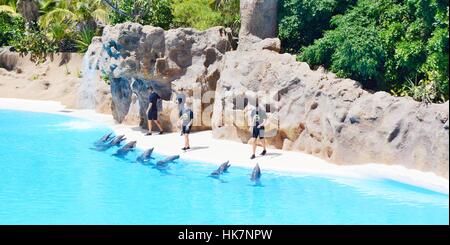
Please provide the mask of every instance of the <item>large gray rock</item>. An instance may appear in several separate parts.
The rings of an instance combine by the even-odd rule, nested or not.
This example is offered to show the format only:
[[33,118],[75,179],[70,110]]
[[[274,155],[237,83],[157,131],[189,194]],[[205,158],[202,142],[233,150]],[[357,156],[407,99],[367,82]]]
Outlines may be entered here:
[[19,54],[15,52],[11,52],[10,49],[10,47],[6,47],[4,48],[0,48],[0,68],[3,68],[9,71],[14,70],[18,62],[19,56]]
[[[139,120],[139,124],[143,127],[147,127],[146,111],[148,107],[148,87],[152,86],[164,100],[170,100],[174,92],[182,90],[191,96],[197,91],[201,92],[215,89],[214,76],[208,76],[209,67],[220,61],[224,53],[232,49],[232,41],[231,30],[220,27],[212,28],[202,32],[187,28],[176,29],[165,31],[160,28],[132,23],[125,23],[106,27],[100,40],[92,45],[97,51],[94,55],[99,70],[108,76],[111,84],[112,108],[114,118],[119,122],[132,118],[131,120]],[[133,112],[139,111],[138,115],[134,114],[128,115],[131,105],[140,109],[134,108]],[[203,103],[196,103],[196,110],[202,110]],[[171,128],[171,121],[163,122]],[[167,105],[168,108],[174,108],[173,105]]]
[[247,142],[250,138],[249,113],[255,106],[255,98],[258,97],[260,106],[269,109],[268,141],[273,147],[310,153],[336,163],[348,164],[373,163],[400,164],[410,168],[434,172],[448,179],[449,159],[448,102],[444,104],[424,104],[414,101],[410,98],[397,98],[383,92],[372,94],[363,90],[358,82],[351,80],[338,78],[333,74],[320,70],[312,71],[306,63],[297,62],[294,56],[287,54],[280,54],[267,50],[257,51],[233,51],[225,54],[219,67],[220,75],[217,85],[213,117],[213,135],[218,138]]
[[239,43],[238,50],[244,50],[253,49],[253,45],[267,38],[275,38],[277,35],[277,10],[278,0],[241,0],[240,3],[241,25],[239,36]]

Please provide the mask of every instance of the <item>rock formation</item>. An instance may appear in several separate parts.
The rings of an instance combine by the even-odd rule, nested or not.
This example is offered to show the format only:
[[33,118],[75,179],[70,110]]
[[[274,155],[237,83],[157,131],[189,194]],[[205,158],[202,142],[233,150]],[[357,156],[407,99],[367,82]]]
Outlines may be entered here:
[[358,82],[340,78],[321,69],[313,70],[305,63],[297,62],[294,55],[280,53],[280,42],[276,37],[276,1],[241,0],[242,25],[238,49],[234,50],[230,31],[219,26],[202,32],[184,28],[165,31],[160,28],[127,23],[105,28],[103,36],[94,40],[89,50],[92,54],[92,63],[110,79],[113,117],[119,122],[131,120],[146,128],[147,122],[145,112],[148,106],[148,86],[153,86],[165,100],[161,117],[167,130],[174,129],[171,118],[176,117],[177,106],[174,102],[174,94],[183,92],[188,96],[203,95],[202,101],[194,102],[194,113],[202,122],[197,130],[212,128],[214,137],[246,142],[250,139],[249,112],[255,107],[257,97],[259,105],[268,111],[267,139],[271,146],[288,150],[301,151],[319,156],[332,162],[346,164],[375,163],[398,164],[424,171],[429,171],[448,178],[449,168],[449,104],[423,104],[406,97],[402,98],[394,97],[384,92],[370,93],[362,89]]
[[255,98],[259,97],[259,105],[268,110],[269,126],[265,129],[268,133],[268,141],[273,147],[306,152],[336,163],[351,164],[378,162],[390,164],[398,164],[425,171],[431,171],[448,178],[449,144],[448,117],[449,110],[448,103],[427,105],[414,101],[410,98],[396,98],[384,92],[370,93],[363,90],[358,82],[348,79],[337,78],[334,74],[320,70],[314,71],[305,63],[296,62],[294,55],[280,54],[267,50],[231,51],[224,56],[219,68],[221,76],[217,83],[214,111],[212,120],[214,137],[246,142],[250,139],[249,120],[249,113],[255,106]]
[[252,49],[254,44],[268,38],[272,38],[276,37],[277,31],[277,10],[278,0],[241,0],[240,3],[241,27],[239,35],[239,45],[238,49],[243,50]]
[[[232,49],[232,38],[230,29],[218,27],[201,32],[188,28],[183,28],[166,31],[160,28],[131,23],[126,23],[104,28],[103,37],[95,39],[89,50],[98,56],[94,59],[98,69],[109,77],[111,87],[113,116],[119,122],[126,120],[139,120],[139,124],[145,128],[147,124],[146,111],[148,107],[148,87],[152,86],[166,102],[162,105],[165,109],[162,118],[167,131],[172,129],[170,117],[172,113],[169,109],[177,108],[174,103],[169,101],[174,91],[182,91],[191,97],[196,92],[215,90],[217,75],[209,72],[209,67],[220,61],[224,53]],[[200,112],[203,107],[209,104],[195,103],[194,111]],[[133,113],[129,114],[130,106]]]
[[14,70],[18,61],[19,57],[19,54],[15,52],[11,52],[9,47],[4,47],[6,48],[0,48],[0,68],[3,68],[9,71]]

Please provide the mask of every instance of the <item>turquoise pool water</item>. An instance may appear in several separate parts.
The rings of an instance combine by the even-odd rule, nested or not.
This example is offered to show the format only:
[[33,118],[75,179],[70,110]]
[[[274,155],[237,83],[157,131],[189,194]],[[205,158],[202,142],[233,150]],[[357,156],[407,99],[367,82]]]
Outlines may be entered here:
[[[312,176],[297,176],[263,171],[261,187],[250,183],[250,169],[232,167],[220,180],[207,177],[216,167],[212,164],[179,160],[164,173],[152,167],[139,164],[134,161],[139,152],[132,152],[124,160],[111,156],[117,148],[102,152],[91,150],[92,142],[110,130],[89,122],[66,116],[48,114],[0,110],[0,224],[449,224],[449,196],[389,180],[371,180],[335,179]],[[164,157],[156,154],[155,161]]]

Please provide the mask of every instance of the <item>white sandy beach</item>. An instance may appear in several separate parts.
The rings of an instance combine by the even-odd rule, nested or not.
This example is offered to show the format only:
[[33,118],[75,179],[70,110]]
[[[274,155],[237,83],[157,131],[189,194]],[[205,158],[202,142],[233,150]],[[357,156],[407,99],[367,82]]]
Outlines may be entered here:
[[347,166],[342,166],[330,163],[314,156],[298,152],[292,152],[270,149],[266,157],[258,157],[254,160],[249,160],[252,146],[230,141],[213,139],[211,131],[207,131],[191,134],[191,140],[192,150],[185,152],[181,150],[183,142],[179,133],[169,133],[162,135],[144,136],[145,133],[136,127],[115,123],[111,115],[100,114],[90,110],[78,110],[68,109],[59,102],[51,101],[41,101],[4,98],[0,98],[0,109],[18,110],[59,114],[85,119],[111,127],[115,134],[125,134],[128,141],[136,140],[138,148],[144,149],[155,147],[155,152],[165,155],[180,155],[182,159],[198,161],[218,165],[229,160],[232,165],[247,168],[253,168],[257,162],[263,171],[274,171],[291,174],[310,175],[317,175],[331,177],[364,178],[385,178],[425,188],[447,194],[449,193],[449,180],[430,172],[423,172],[406,168],[398,165],[370,164]]

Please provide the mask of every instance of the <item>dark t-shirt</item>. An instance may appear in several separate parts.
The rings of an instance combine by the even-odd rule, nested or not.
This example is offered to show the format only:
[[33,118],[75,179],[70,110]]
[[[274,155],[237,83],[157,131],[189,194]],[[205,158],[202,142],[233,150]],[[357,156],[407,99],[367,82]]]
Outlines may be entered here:
[[260,109],[255,109],[251,111],[252,122],[253,126],[257,127],[258,126],[264,122],[267,118],[266,112],[264,110]]
[[183,93],[179,93],[178,95],[177,93],[176,99],[178,103],[179,115],[179,117],[181,117],[184,109],[184,105],[186,98],[186,97]]
[[152,92],[149,97],[149,103],[151,103],[151,106],[150,111],[152,111],[156,112],[157,110],[157,103],[159,98],[160,100],[160,96],[155,92]]
[[189,123],[193,118],[194,117],[193,112],[191,109],[187,108],[186,108],[184,109],[183,109],[181,117],[182,119],[182,124],[183,126],[187,126]]

